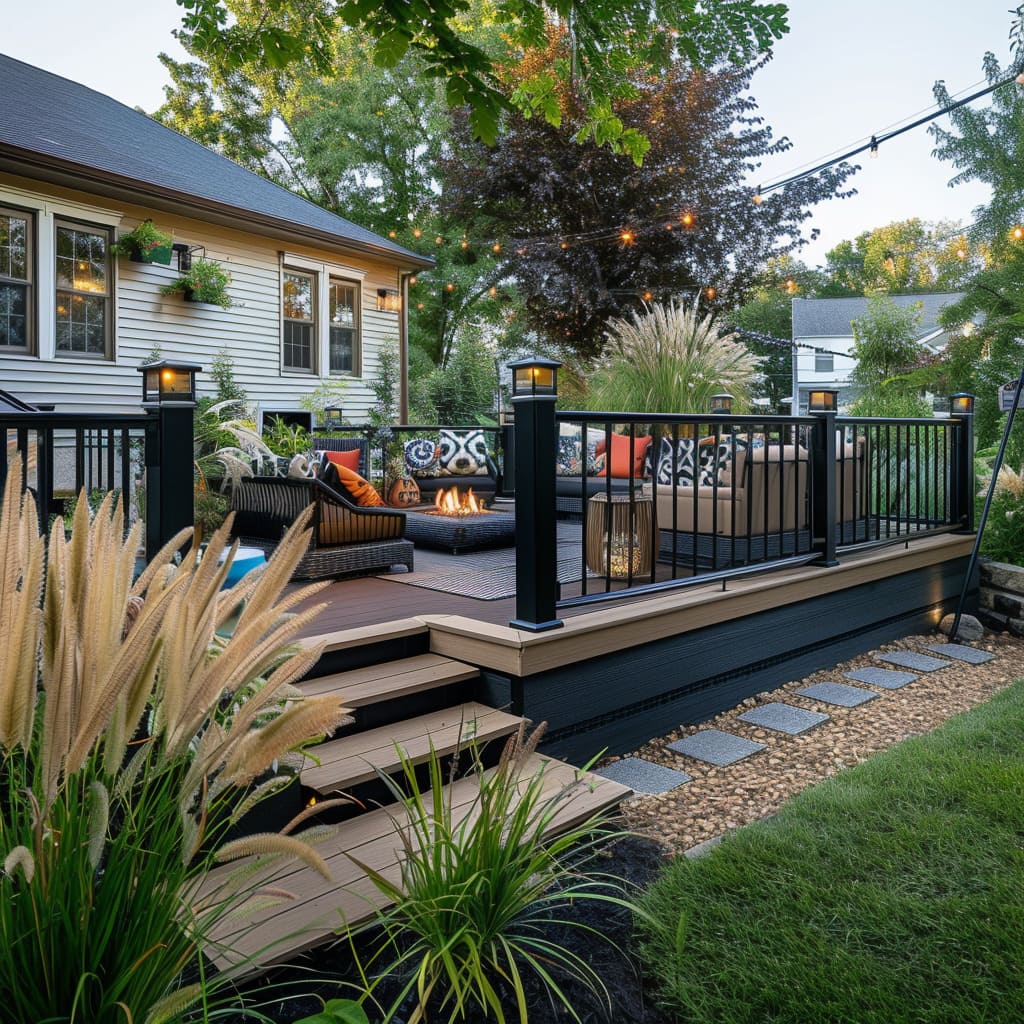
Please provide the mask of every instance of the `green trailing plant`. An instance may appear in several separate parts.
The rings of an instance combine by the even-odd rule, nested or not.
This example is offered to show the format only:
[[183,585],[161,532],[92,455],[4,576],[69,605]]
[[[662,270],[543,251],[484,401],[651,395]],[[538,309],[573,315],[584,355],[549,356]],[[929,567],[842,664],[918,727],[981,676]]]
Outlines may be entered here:
[[[281,596],[309,541],[308,512],[290,529],[262,574],[251,574],[226,592],[221,589],[230,567],[226,527],[214,533],[204,554],[172,561],[190,531],[175,536],[132,581],[141,526],[126,531],[121,506],[108,496],[90,521],[85,500],[80,500],[69,539],[59,518],[47,536],[39,536],[34,500],[22,490],[22,466],[16,458],[10,466],[0,516],[0,649],[0,912],[0,999],[8,1020],[155,1024],[177,1021],[198,1005],[204,1013],[233,972],[207,977],[201,953],[223,952],[247,926],[236,914],[256,887],[250,869],[226,867],[217,881],[210,870],[259,850],[273,858],[295,856],[326,874],[324,861],[307,842],[321,833],[314,826],[299,834],[266,834],[224,842],[225,832],[259,801],[288,782],[287,775],[266,775],[309,740],[348,720],[336,700],[303,699],[292,686],[320,656],[317,650],[298,652],[290,645],[324,605],[285,615],[321,589],[317,585]],[[216,634],[245,601],[230,639]],[[284,832],[309,820],[303,813]]]
[[[393,906],[377,915],[382,937],[370,959],[361,966],[366,981],[372,973],[400,980],[401,990],[385,1016],[391,1022],[400,1011],[406,1024],[429,1020],[459,1021],[475,1008],[505,1024],[502,988],[511,992],[519,1024],[529,1021],[525,975],[535,974],[569,1017],[581,1021],[560,981],[568,977],[582,984],[610,1010],[610,997],[599,975],[584,959],[561,944],[547,928],[551,925],[580,928],[600,942],[602,933],[571,919],[570,908],[582,901],[598,901],[635,911],[618,880],[587,870],[596,852],[620,834],[597,816],[555,835],[555,821],[587,783],[581,779],[551,785],[548,762],[542,769],[532,757],[544,727],[527,737],[523,727],[508,741],[495,768],[485,769],[477,746],[468,748],[474,789],[470,807],[453,806],[453,787],[446,788],[441,756],[432,751],[427,767],[429,791],[420,786],[416,765],[402,755],[401,782],[381,776],[404,812],[395,825],[402,844],[402,873],[397,883],[370,866],[356,862]],[[409,999],[416,1005],[409,1014],[404,1005]]]
[[711,312],[701,318],[697,304],[674,303],[653,305],[627,318],[609,321],[605,362],[591,382],[588,404],[594,410],[648,413],[704,413],[709,410],[711,395],[728,391],[734,398],[733,408],[738,412],[744,410],[757,370],[757,359],[738,340],[737,334],[722,329]]
[[232,280],[231,276],[217,261],[199,257],[192,260],[189,269],[183,272],[176,280],[161,288],[162,294],[169,295],[183,291],[187,300],[219,306],[227,310],[234,304],[227,290]]
[[172,235],[157,228],[150,219],[146,219],[129,232],[120,234],[116,244],[117,252],[142,262],[170,263],[173,240]]

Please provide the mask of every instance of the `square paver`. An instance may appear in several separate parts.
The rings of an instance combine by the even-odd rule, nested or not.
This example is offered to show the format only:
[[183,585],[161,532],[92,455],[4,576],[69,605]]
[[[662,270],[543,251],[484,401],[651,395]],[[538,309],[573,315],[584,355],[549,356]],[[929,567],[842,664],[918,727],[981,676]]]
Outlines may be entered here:
[[693,779],[689,774],[638,758],[628,757],[619,760],[593,772],[596,774],[629,787],[636,793],[651,795],[664,793]]
[[903,672],[871,666],[861,668],[844,673],[844,677],[888,689],[898,689],[917,679],[917,675],[907,672]]
[[906,651],[899,651],[892,653],[877,655],[878,660],[921,672],[932,672],[948,667],[950,662],[916,652]]
[[851,708],[856,707],[877,697],[877,693],[863,688],[835,682],[825,682],[812,685],[796,691],[797,694],[826,703],[842,707]]
[[800,708],[780,702],[772,702],[752,709],[738,716],[740,721],[792,735],[800,735],[831,719],[829,715]]
[[764,749],[765,745],[720,730],[708,729],[667,745],[669,750],[718,766],[729,765]]
[[993,659],[995,655],[989,652],[981,651],[971,647],[955,643],[926,645],[927,649],[953,659],[971,664],[981,664]]

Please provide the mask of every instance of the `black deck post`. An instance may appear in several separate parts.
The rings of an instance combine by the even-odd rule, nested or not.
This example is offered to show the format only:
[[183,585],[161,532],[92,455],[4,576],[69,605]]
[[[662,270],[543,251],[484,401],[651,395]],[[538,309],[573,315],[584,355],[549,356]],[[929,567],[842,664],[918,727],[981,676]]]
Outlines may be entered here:
[[812,533],[813,543],[820,553],[812,564],[829,567],[838,565],[836,535],[837,513],[836,472],[837,443],[836,438],[837,392],[828,390],[814,390],[810,393],[809,412],[818,419],[812,435]]
[[961,396],[971,401],[955,404],[951,416],[954,425],[951,448],[953,509],[951,518],[960,524],[959,533],[974,533],[974,508],[973,419],[973,396]]
[[523,394],[514,394],[512,401],[515,412],[514,465],[516,532],[516,618],[510,622],[511,627],[538,632],[560,627],[562,623],[556,616],[557,588],[557,527],[555,511],[556,422],[555,417],[556,393],[539,393],[534,390]]

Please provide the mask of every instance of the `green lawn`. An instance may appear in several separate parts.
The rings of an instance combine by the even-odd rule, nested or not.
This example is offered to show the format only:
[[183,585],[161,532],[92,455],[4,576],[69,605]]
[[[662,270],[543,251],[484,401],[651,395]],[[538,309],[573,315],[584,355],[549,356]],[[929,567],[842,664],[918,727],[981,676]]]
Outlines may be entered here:
[[1024,683],[1019,682],[987,704],[955,719],[935,733],[905,742],[793,799],[776,818],[736,833],[705,859],[673,861],[645,898],[645,907],[658,923],[645,927],[642,953],[646,972],[657,981],[666,1008],[682,1022],[786,1024],[1022,1024],[1024,1009]]

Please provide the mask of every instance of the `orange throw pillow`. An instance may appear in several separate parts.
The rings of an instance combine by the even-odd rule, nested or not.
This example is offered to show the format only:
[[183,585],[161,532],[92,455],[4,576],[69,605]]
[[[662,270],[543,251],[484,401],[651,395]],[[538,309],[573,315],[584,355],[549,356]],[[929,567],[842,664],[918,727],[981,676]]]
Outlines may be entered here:
[[385,504],[373,486],[355,471],[335,463],[340,482],[348,492],[357,505],[364,507],[381,507]]
[[[647,450],[652,440],[651,436],[636,437],[631,440],[628,435],[611,434],[611,456],[610,460],[611,476],[616,478],[643,477],[643,465]],[[602,469],[596,476],[605,476],[608,469]]]
[[338,451],[328,450],[324,451],[325,458],[339,468],[343,467],[355,473],[359,471],[359,466],[360,450],[357,448],[349,451]]

